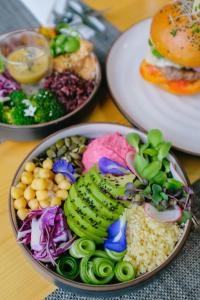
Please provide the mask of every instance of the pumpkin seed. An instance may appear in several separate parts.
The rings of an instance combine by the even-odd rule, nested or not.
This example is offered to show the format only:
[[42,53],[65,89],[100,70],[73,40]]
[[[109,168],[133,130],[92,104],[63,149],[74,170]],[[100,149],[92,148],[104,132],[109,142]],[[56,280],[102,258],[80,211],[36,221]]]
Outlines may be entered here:
[[71,143],[70,140],[70,138],[68,137],[64,139],[64,140],[66,147],[68,147],[69,148]]
[[80,138],[77,136],[72,136],[71,139],[74,144],[78,145],[80,142]]
[[81,145],[79,148],[79,149],[78,153],[83,154],[83,153],[86,149],[86,145]]
[[80,155],[77,153],[71,152],[70,155],[73,159],[78,160],[80,160]]
[[62,138],[60,141],[59,139],[56,143],[56,148],[59,149],[64,145],[64,141]]
[[56,157],[56,153],[50,148],[49,148],[46,153],[49,158],[55,158]]
[[67,149],[65,145],[63,146],[58,150],[57,155],[59,157],[60,157],[65,154]]

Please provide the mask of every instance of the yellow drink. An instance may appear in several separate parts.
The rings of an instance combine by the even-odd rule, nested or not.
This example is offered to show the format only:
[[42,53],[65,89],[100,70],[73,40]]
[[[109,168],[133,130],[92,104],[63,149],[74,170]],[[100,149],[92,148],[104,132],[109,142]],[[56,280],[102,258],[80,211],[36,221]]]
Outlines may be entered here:
[[17,49],[10,53],[7,57],[7,68],[11,76],[17,81],[23,84],[33,84],[42,79],[47,73],[49,69],[50,59],[48,53],[44,51],[44,50],[34,46],[26,46],[28,47],[24,47]]

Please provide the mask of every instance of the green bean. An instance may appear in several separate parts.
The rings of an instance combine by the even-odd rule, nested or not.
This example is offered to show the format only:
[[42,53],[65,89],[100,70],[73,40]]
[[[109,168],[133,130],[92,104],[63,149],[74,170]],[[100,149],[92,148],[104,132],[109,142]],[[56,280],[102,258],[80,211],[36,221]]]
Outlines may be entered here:
[[75,241],[72,245],[69,251],[70,255],[76,258],[81,258],[91,254],[94,252],[95,252],[95,247],[96,249],[95,243],[91,240],[86,239],[88,238],[80,238],[76,240]]
[[116,264],[115,269],[115,275],[116,279],[120,282],[124,282],[129,281],[135,278],[136,274],[135,268],[134,268],[132,264],[126,261],[120,261]]
[[78,276],[79,272],[79,267],[78,263],[75,258],[74,258],[70,256],[62,256],[62,257],[58,259],[57,264],[56,270],[58,274],[59,274],[68,279],[74,279]]

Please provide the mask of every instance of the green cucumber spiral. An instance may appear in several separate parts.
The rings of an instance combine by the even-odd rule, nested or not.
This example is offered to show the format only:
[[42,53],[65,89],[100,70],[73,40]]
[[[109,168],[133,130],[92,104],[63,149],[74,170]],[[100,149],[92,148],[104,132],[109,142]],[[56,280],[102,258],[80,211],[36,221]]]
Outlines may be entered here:
[[94,242],[85,238],[80,238],[76,240],[75,241],[72,245],[69,251],[70,255],[76,258],[81,258],[91,254],[94,252],[95,252],[96,247]]
[[81,260],[80,267],[80,276],[82,280],[84,283],[100,285],[109,283],[112,279],[114,276],[114,263],[113,263],[105,252],[100,250],[96,250],[93,254],[86,256]]
[[115,275],[116,279],[120,282],[124,282],[129,281],[135,278],[136,273],[134,268],[132,264],[126,261],[120,261],[116,264],[115,269]]
[[68,279],[74,279],[78,276],[79,272],[79,267],[78,263],[76,259],[70,256],[62,256],[62,257],[58,259],[57,264],[56,270],[58,274],[59,274],[64,277]]
[[126,252],[126,250],[122,251],[123,252],[118,252],[112,251],[108,249],[106,249],[106,252],[110,258],[114,261],[119,261],[125,256]]

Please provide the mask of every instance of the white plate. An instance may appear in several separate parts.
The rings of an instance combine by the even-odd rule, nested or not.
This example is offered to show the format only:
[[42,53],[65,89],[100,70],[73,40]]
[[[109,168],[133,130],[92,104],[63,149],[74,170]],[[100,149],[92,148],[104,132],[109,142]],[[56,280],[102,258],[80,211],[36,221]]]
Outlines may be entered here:
[[145,56],[148,50],[148,42],[151,19],[147,19],[135,25],[120,36],[111,49],[107,61],[107,78],[110,90],[117,105],[121,111],[130,122],[140,128],[146,131],[152,128],[158,128],[163,131],[166,139],[171,141],[175,147],[182,151],[196,155],[200,155],[200,95],[184,96],[178,96],[170,94],[151,84],[143,80],[139,72],[139,67],[142,60]]

